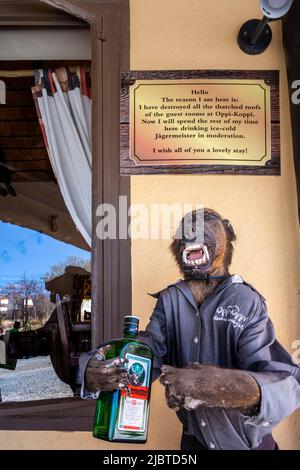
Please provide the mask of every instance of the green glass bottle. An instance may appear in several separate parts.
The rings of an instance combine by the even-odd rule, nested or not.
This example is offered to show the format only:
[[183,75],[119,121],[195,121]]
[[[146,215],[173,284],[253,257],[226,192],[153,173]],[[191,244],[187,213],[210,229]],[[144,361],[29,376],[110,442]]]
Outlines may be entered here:
[[97,438],[111,441],[124,442],[137,442],[142,443],[146,442],[147,438],[151,384],[153,354],[150,347],[136,338],[138,333],[139,322],[139,318],[134,316],[126,316],[124,323],[123,338],[113,340],[109,343],[110,347],[106,354],[105,359],[111,359],[117,357],[126,358],[128,362],[125,365],[129,372],[130,382],[127,387],[113,392],[101,392],[97,402],[93,428],[93,436]]

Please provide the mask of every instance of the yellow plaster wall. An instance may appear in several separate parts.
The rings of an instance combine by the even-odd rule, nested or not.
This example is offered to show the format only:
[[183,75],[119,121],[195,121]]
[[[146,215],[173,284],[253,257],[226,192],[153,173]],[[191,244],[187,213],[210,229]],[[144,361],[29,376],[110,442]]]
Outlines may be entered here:
[[[235,42],[237,33],[244,20],[261,16],[257,1],[241,0],[131,0],[131,69],[248,69],[279,69],[281,78],[281,143],[282,177],[209,175],[201,176],[132,176],[132,202],[144,203],[150,207],[150,203],[202,203],[215,209],[231,220],[238,236],[232,269],[257,287],[267,299],[270,315],[274,323],[279,339],[290,352],[293,340],[300,338],[299,291],[300,258],[299,247],[299,232],[296,210],[296,198],[289,110],[289,101],[284,58],[281,42],[281,28],[279,22],[271,24],[274,36],[271,46],[263,55],[253,57],[242,53]],[[168,250],[169,240],[156,240],[152,241],[136,240],[133,244],[133,313],[142,316],[145,325],[155,302],[146,293],[156,291],[178,278],[178,273]],[[290,449],[300,449],[300,435],[299,412],[278,426],[275,433],[281,448]],[[167,436],[159,432],[155,445],[164,447],[177,429],[171,429]],[[162,396],[161,407],[161,422],[168,418],[169,414]]]
[[[232,221],[238,235],[232,271],[240,273],[257,287],[267,299],[269,310],[279,338],[286,348],[291,351],[291,342],[300,337],[299,292],[299,232],[296,214],[295,178],[293,169],[289,103],[285,66],[281,42],[280,23],[272,24],[274,39],[268,51],[261,56],[251,57],[242,53],[235,42],[239,27],[245,20],[260,16],[258,1],[239,0],[131,0],[131,68],[137,69],[281,69],[281,145],[282,177],[230,176],[132,176],[132,201],[147,204],[156,203],[202,203],[219,211]],[[0,449],[119,449],[129,448],[174,449],[178,447],[181,430],[176,417],[166,406],[160,385],[155,383],[153,393],[149,439],[147,445],[138,446],[107,445],[92,438],[91,433],[27,432],[10,432],[0,431]],[[133,312],[141,316],[145,325],[155,302],[145,293],[156,291],[179,277],[168,250],[169,240],[145,241],[135,240],[133,244]],[[282,449],[300,449],[300,414],[296,413],[277,428],[275,434]]]

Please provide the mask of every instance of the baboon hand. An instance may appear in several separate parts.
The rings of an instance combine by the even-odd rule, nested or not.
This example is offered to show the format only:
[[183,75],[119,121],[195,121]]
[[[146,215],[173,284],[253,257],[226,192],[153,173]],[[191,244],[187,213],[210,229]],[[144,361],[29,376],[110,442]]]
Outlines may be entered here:
[[257,382],[248,372],[243,370],[225,369],[206,364],[194,363],[185,368],[177,368],[165,365],[162,368],[162,373],[160,377],[160,381],[166,388],[166,395],[168,406],[172,408],[178,408],[183,407],[187,409],[193,409],[200,406],[213,407],[234,408],[242,410],[247,410],[253,412],[260,403],[260,388]]
[[104,391],[113,391],[126,386],[128,382],[128,371],[124,365],[129,361],[124,358],[118,357],[106,360],[105,358],[106,354],[110,348],[110,344],[99,349],[97,353],[89,361],[85,372],[85,376],[87,389],[91,392]]

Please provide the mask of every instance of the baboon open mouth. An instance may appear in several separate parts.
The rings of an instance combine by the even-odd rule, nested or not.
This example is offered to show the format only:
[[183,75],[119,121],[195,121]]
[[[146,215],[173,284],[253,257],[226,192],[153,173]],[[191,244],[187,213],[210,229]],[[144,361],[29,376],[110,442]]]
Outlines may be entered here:
[[190,244],[183,250],[182,255],[182,259],[184,264],[188,266],[197,266],[206,264],[209,260],[210,259],[209,252],[208,248],[206,244]]

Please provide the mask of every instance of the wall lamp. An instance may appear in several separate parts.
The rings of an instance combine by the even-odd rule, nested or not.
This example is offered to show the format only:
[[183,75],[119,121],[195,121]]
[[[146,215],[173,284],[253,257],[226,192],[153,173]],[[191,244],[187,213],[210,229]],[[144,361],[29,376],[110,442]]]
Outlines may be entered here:
[[268,47],[272,39],[272,31],[268,24],[271,21],[279,20],[289,12],[294,0],[260,0],[260,7],[264,16],[261,20],[255,19],[249,20],[242,25],[238,35],[238,45],[242,51],[248,54],[255,55],[263,53]]

